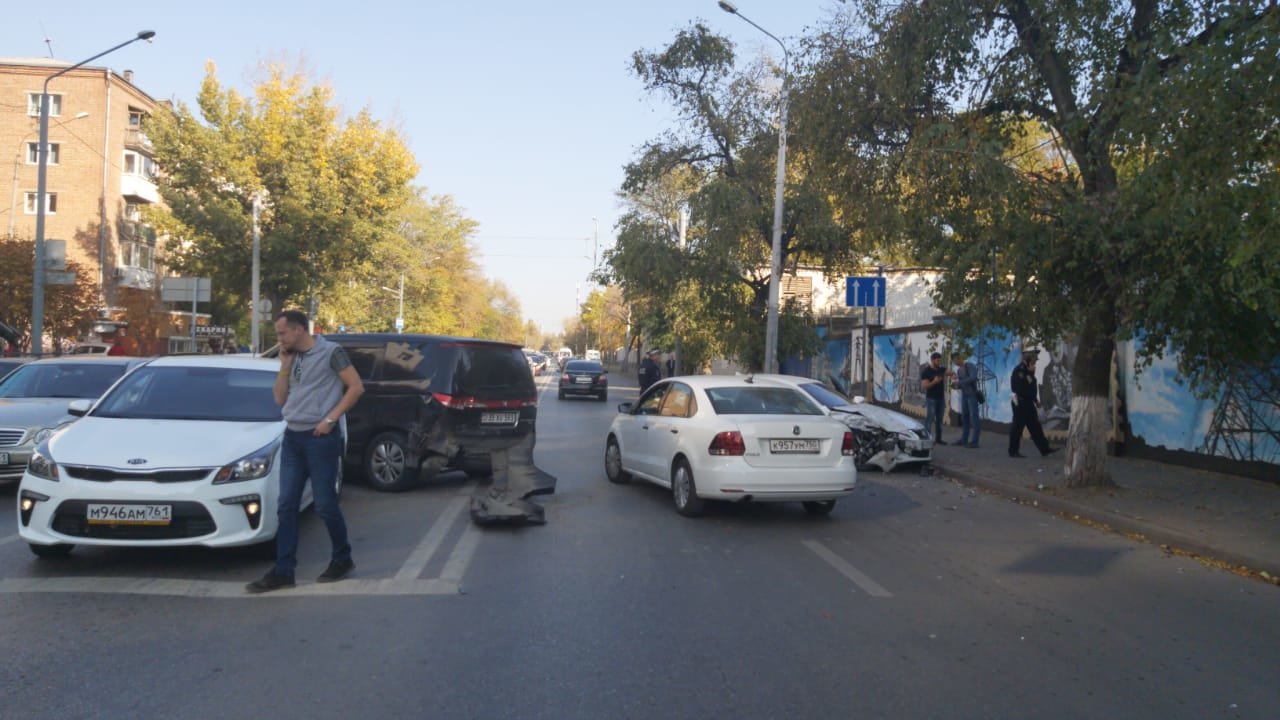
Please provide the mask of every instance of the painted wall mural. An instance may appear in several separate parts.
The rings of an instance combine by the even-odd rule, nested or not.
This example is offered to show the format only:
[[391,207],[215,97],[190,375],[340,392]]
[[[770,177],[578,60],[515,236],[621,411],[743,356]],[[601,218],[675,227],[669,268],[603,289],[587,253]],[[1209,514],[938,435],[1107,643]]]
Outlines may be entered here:
[[[1268,370],[1241,370],[1215,398],[1200,399],[1176,370],[1176,357],[1161,358],[1137,377],[1132,369],[1135,345],[1127,341],[1117,346],[1118,389],[1131,437],[1146,446],[1236,460],[1280,465],[1280,358]],[[872,337],[871,374],[873,399],[923,417],[924,398],[919,386],[919,372],[935,349],[945,353],[956,343],[973,349],[971,360],[978,368],[987,401],[979,410],[985,420],[1008,425],[1012,419],[1010,377],[1021,356],[1022,340],[996,327],[975,338],[952,338],[952,327],[947,323],[892,333],[904,324],[926,322],[935,312],[928,298],[931,277],[926,273],[907,271],[890,275],[892,301],[911,311],[888,325],[890,332]],[[1065,434],[1070,424],[1072,376],[1078,348],[1074,342],[1063,342],[1041,348],[1036,370],[1045,431]],[[813,359],[812,376],[828,381],[838,377],[841,391],[849,390],[851,355],[851,339],[825,340],[823,357]],[[959,394],[953,391],[948,399],[951,409],[959,406]]]

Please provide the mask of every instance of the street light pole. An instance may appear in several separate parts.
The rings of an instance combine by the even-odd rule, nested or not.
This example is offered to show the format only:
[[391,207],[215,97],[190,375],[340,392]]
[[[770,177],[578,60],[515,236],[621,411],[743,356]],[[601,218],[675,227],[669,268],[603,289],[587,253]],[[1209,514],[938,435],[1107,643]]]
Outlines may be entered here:
[[764,373],[777,373],[778,324],[781,266],[781,240],[784,203],[784,191],[788,102],[789,53],[784,43],[774,35],[741,14],[733,4],[724,0],[719,0],[718,6],[726,12],[736,15],[778,43],[784,54],[784,59],[775,186],[774,213],[772,233],[770,277],[765,346]]
[[404,305],[404,284],[405,276],[402,272],[400,276],[399,288],[398,290],[384,286],[381,286],[383,290],[398,294],[399,306],[398,314],[394,324],[397,335],[403,332],[404,324],[404,315],[403,311]]
[[37,208],[33,278],[32,317],[32,330],[31,341],[33,354],[38,357],[43,354],[43,330],[45,265],[44,242],[46,203],[49,117],[49,102],[48,86],[53,79],[139,40],[148,40],[155,36],[155,31],[145,30],[137,33],[135,37],[48,76],[44,81],[40,101],[40,111],[38,159]]

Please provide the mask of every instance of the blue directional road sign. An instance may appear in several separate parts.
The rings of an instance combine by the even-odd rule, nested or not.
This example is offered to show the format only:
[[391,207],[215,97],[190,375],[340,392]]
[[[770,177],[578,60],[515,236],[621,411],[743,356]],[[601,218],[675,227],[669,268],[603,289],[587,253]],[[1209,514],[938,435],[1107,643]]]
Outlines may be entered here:
[[846,305],[850,307],[886,307],[886,276],[873,276],[871,277],[846,277]]

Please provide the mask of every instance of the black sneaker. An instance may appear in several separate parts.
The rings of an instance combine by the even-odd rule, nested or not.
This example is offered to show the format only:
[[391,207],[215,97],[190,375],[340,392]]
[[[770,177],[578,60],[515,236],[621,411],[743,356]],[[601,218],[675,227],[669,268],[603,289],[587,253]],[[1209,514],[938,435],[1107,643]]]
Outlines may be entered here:
[[1024,458],[1027,457],[1019,452],[1010,452],[1008,457],[1015,458]]
[[245,585],[246,592],[257,594],[264,593],[284,588],[290,588],[295,586],[295,582],[292,576],[278,575],[274,571],[270,571],[261,578]]
[[935,440],[935,445],[937,445],[944,446],[949,444],[945,441],[940,439],[936,439],[938,440]]
[[343,561],[333,560],[329,564],[325,571],[317,578],[317,583],[329,583],[337,581],[347,576],[355,567],[353,561],[349,560]]

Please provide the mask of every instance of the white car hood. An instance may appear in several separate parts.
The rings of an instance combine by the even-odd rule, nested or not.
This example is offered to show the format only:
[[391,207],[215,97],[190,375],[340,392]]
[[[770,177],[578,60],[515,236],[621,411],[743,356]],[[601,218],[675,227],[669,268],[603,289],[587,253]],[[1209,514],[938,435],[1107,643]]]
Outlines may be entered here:
[[282,421],[250,423],[239,422],[123,419],[86,416],[49,440],[50,450],[56,463],[139,471],[176,468],[219,467],[228,464],[269,444],[282,436],[286,424]]
[[869,404],[852,404],[843,406],[832,408],[832,414],[837,417],[843,414],[854,414],[861,415],[887,431],[892,432],[901,432],[906,430],[921,431],[925,428],[922,423],[911,417],[896,411]]

